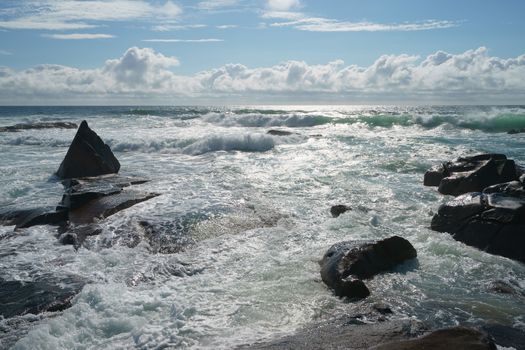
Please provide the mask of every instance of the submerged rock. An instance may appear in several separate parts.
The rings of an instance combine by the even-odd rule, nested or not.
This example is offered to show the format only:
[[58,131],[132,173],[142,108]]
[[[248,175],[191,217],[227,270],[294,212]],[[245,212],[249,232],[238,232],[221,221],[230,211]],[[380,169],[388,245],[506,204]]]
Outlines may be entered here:
[[520,128],[522,129],[511,129],[506,133],[511,134],[525,133],[525,128]]
[[483,154],[474,156],[459,158],[451,162],[447,162],[432,168],[424,174],[424,186],[438,186],[439,193],[455,196],[470,192],[480,192],[486,187],[500,183],[518,180],[520,173],[520,169],[516,167],[514,161],[507,159],[505,155],[501,154]]
[[485,333],[471,328],[461,327],[455,327],[437,330],[420,338],[387,343],[371,348],[379,350],[417,350],[421,349],[432,350],[450,349],[475,350],[496,350],[497,348],[491,338]]
[[74,276],[56,281],[20,281],[0,279],[0,315],[6,318],[28,314],[39,314],[45,312],[52,312],[61,311],[71,307],[71,301],[82,289],[86,282]]
[[272,129],[268,131],[267,130],[267,134],[275,136],[289,136],[293,134],[293,133],[288,131],[282,130]]
[[354,318],[350,316],[346,316],[318,323],[308,326],[292,335],[264,343],[252,344],[238,347],[238,349],[280,350],[297,349],[311,350],[332,349],[368,349],[377,345],[398,340],[406,340],[421,335],[427,329],[421,322],[406,320],[380,322],[376,323],[356,323]]
[[110,149],[94,131],[90,129],[86,121],[82,121],[78,130],[69,148],[67,153],[56,174],[60,178],[64,179],[68,178],[89,177],[114,173],[118,173],[120,168],[120,164]]
[[374,242],[347,241],[338,243],[332,246],[325,254],[323,258],[320,262],[321,268],[321,275],[323,282],[333,289],[338,296],[344,296],[352,298],[363,298],[369,295],[369,291],[360,279],[368,279],[379,273],[387,271],[395,267],[406,260],[415,258],[417,253],[413,246],[406,239],[396,236],[391,237],[380,241]]
[[330,210],[332,217],[336,218],[347,211],[352,210],[352,208],[348,206],[344,205],[333,205]]
[[16,125],[0,127],[0,132],[16,132],[24,130],[37,129],[47,129],[56,128],[69,129],[73,129],[77,128],[77,124],[70,122],[33,122],[35,123],[14,124]]

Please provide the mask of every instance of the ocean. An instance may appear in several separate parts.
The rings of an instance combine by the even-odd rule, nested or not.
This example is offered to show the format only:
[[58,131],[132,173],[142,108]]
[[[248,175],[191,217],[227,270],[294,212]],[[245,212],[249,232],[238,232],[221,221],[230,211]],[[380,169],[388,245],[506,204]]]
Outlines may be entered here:
[[[66,284],[70,275],[88,281],[66,310],[49,315],[26,315],[0,321],[0,346],[18,349],[157,349],[166,348],[225,349],[287,335],[315,321],[384,301],[394,311],[393,318],[419,319],[433,327],[495,323],[525,330],[525,298],[492,292],[488,286],[499,279],[525,291],[525,267],[522,263],[486,253],[456,241],[448,234],[430,230],[430,220],[440,205],[450,198],[423,184],[423,173],[433,165],[461,156],[482,153],[501,153],[525,166],[525,134],[507,134],[508,130],[525,128],[525,106],[262,106],[188,107],[0,107],[0,126],[43,121],[86,122],[109,145],[121,163],[121,174],[150,179],[137,188],[162,195],[120,212],[100,222],[102,234],[90,237],[80,249],[58,243],[54,226],[36,226],[13,233],[13,226],[0,226],[0,279],[28,281],[54,280]],[[54,176],[75,134],[75,129],[53,129],[0,132],[0,211],[57,205],[64,190]],[[361,301],[350,302],[337,298],[321,281],[318,262],[332,244],[346,240],[377,240],[396,234],[409,240],[418,251],[418,259],[366,282],[373,295]],[[140,233],[136,226],[143,220],[156,222],[188,244],[179,252],[159,253]],[[353,209],[335,219],[330,214],[330,206],[344,203]],[[289,131],[285,136],[268,134],[269,130]]]

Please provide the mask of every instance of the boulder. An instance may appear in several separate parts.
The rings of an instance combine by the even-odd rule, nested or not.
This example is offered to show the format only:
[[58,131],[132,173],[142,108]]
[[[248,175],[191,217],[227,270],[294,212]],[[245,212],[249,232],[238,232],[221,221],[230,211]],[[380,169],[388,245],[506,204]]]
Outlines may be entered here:
[[454,239],[488,252],[492,254],[499,255],[519,261],[525,262],[525,190],[522,183],[517,180],[488,187],[481,192],[468,193],[460,196],[440,206],[437,213],[431,221],[431,229],[441,232],[447,232],[453,235]]
[[39,314],[45,312],[52,312],[61,311],[71,307],[71,301],[82,289],[86,282],[74,276],[69,276],[58,281],[48,280],[27,281],[9,280],[0,279],[0,315],[6,318],[28,314]]
[[432,168],[424,174],[424,185],[429,186],[438,186],[438,191],[443,194],[458,196],[459,195],[470,192],[480,192],[485,188],[492,185],[517,180],[521,175],[513,160],[508,160],[504,154],[482,154],[474,156],[459,158],[451,162],[447,162]]
[[463,327],[454,327],[450,328],[437,330],[420,338],[387,343],[371,348],[378,350],[417,350],[421,349],[430,350],[455,349],[468,350],[496,350],[497,348],[491,338],[485,333],[475,329]]
[[352,208],[348,206],[344,205],[333,205],[330,210],[332,217],[336,218],[347,211],[352,210]]
[[405,239],[398,236],[392,236],[392,237],[376,242],[348,241],[335,244],[327,251],[320,262],[321,268],[321,276],[324,283],[334,289],[336,295],[352,298],[364,298],[370,294],[368,290],[361,279],[368,279],[379,273],[387,271],[395,267],[405,261],[416,257],[417,253],[413,246]]
[[72,178],[97,176],[106,174],[117,173],[120,168],[120,164],[110,149],[95,132],[90,129],[86,121],[82,121],[76,134],[69,148],[65,157],[56,173],[58,177],[63,179]]
[[522,129],[511,129],[506,133],[511,134],[525,133],[525,128],[520,128]]

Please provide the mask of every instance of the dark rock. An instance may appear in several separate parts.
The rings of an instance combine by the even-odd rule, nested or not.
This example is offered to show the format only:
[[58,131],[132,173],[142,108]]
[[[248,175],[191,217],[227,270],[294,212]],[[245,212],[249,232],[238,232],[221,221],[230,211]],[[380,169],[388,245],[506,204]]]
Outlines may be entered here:
[[71,301],[75,295],[77,295],[85,284],[85,282],[75,277],[69,277],[58,281],[8,281],[0,278],[0,315],[6,318],[28,314],[39,314],[45,312],[53,312],[65,310],[71,306]]
[[102,233],[103,229],[99,226],[95,224],[89,224],[87,225],[82,225],[70,227],[65,228],[61,233],[59,237],[59,242],[65,245],[73,245],[77,250],[83,244],[87,237],[98,235]]
[[0,217],[0,222],[4,225],[16,225],[15,229],[32,227],[38,225],[58,225],[68,220],[68,212],[65,210],[56,210],[52,208],[34,208],[36,209],[16,210],[1,214]]
[[334,319],[317,323],[296,332],[295,334],[264,343],[252,344],[242,346],[237,349],[284,350],[294,349],[298,350],[351,349],[368,349],[372,347],[389,341],[404,340],[412,338],[423,334],[426,329],[422,323],[415,321],[406,320],[390,321],[374,323],[356,323],[354,318],[350,316],[345,316]]
[[516,350],[525,350],[525,331],[520,329],[498,324],[490,324],[482,327],[483,331],[487,332],[494,340],[495,343],[501,346],[508,348],[513,348]]
[[489,186],[480,193],[469,193],[460,196],[440,207],[437,214],[432,218],[431,229],[441,232],[447,232],[453,235],[454,239],[488,252],[494,254],[520,261],[525,262],[525,192],[522,183],[515,181]]
[[24,130],[37,129],[63,128],[64,129],[73,129],[77,128],[77,124],[70,122],[35,122],[33,123],[17,124],[10,126],[0,127],[0,132],[15,132]]
[[104,196],[90,201],[84,205],[70,211],[69,214],[69,220],[71,223],[76,225],[93,223],[97,219],[105,218],[127,208],[139,203],[158,196],[156,193],[147,193],[130,190],[123,190],[122,192],[108,196]]
[[377,303],[376,302],[373,306],[373,309],[380,313],[380,314],[385,315],[389,314],[393,314],[393,312],[389,306],[381,302]]
[[280,130],[270,129],[272,130],[267,131],[267,134],[275,136],[289,136],[293,134],[293,133],[288,131]]
[[188,246],[195,242],[187,235],[189,227],[187,225],[188,223],[182,220],[171,221],[167,222],[154,223],[143,220],[138,223],[143,230],[145,237],[149,244],[149,251],[153,253],[168,254],[178,253],[183,250]]
[[336,218],[347,211],[352,210],[352,208],[348,206],[344,205],[333,205],[330,210],[332,217]]
[[511,129],[506,133],[511,134],[525,133],[525,128],[520,128],[522,129]]
[[516,283],[510,283],[502,280],[498,280],[493,282],[487,287],[490,291],[502,294],[520,295],[525,297],[525,291],[521,290],[519,284],[515,282]]
[[377,242],[358,242],[353,241],[341,242],[334,245],[326,252],[320,263],[321,267],[321,277],[325,284],[334,289],[337,296],[346,296],[352,298],[362,298],[367,296],[368,289],[353,280],[358,279],[368,279],[379,273],[387,271],[395,267],[406,260],[417,257],[416,251],[408,241],[398,236],[394,236]]
[[468,350],[497,350],[496,346],[489,336],[483,332],[474,329],[463,327],[454,327],[445,329],[437,330],[420,338],[387,343],[373,348],[379,350],[418,350],[422,349],[429,350],[455,349]]
[[455,196],[470,192],[480,192],[485,188],[489,186],[505,182],[513,181],[519,179],[518,170],[513,160],[508,160],[504,154],[482,154],[476,156],[459,158],[454,161],[441,164],[432,168],[425,174],[424,181],[424,185],[429,186],[439,186],[438,191],[443,194],[447,194]]
[[83,121],[80,126],[69,148],[67,153],[56,174],[60,178],[64,179],[69,178],[88,177],[114,173],[118,173],[120,168],[120,164],[110,149],[95,132],[90,129],[86,121]]

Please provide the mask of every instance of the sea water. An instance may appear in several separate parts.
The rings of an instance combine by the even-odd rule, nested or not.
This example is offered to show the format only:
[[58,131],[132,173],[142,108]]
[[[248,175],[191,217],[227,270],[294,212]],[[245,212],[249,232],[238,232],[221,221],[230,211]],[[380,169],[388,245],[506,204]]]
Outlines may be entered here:
[[[525,288],[525,266],[518,262],[486,253],[453,240],[450,235],[429,230],[430,221],[439,206],[450,198],[422,185],[424,172],[431,166],[460,156],[488,152],[505,154],[525,166],[525,134],[508,135],[507,130],[525,128],[525,106],[444,106],[410,107],[363,106],[240,106],[232,107],[0,107],[0,126],[41,121],[86,121],[112,149],[121,164],[121,174],[150,179],[136,188],[162,195],[118,213],[100,222],[104,232],[88,239],[80,250],[57,243],[55,227],[37,226],[13,233],[13,227],[0,227],[0,279],[31,281],[75,275],[89,282],[75,298],[72,307],[60,313],[0,320],[0,331],[5,343],[17,349],[92,349],[229,348],[286,335],[312,322],[381,301],[392,307],[395,317],[419,319],[435,327],[463,324],[497,323],[525,329],[525,310],[523,297],[493,293],[488,286],[497,279],[509,282],[522,292]],[[68,129],[47,129],[0,133],[0,211],[57,205],[64,187],[53,177],[76,131]],[[337,298],[320,280],[318,260],[332,244],[345,240],[377,240],[397,234],[409,240],[418,251],[418,259],[368,281],[372,296],[354,304]],[[161,254],[152,251],[137,229],[139,220],[186,223],[182,234],[194,243],[179,253]],[[354,209],[337,218],[330,217],[330,205],[346,204]],[[271,129],[290,131],[291,135],[275,136],[266,133]]]

